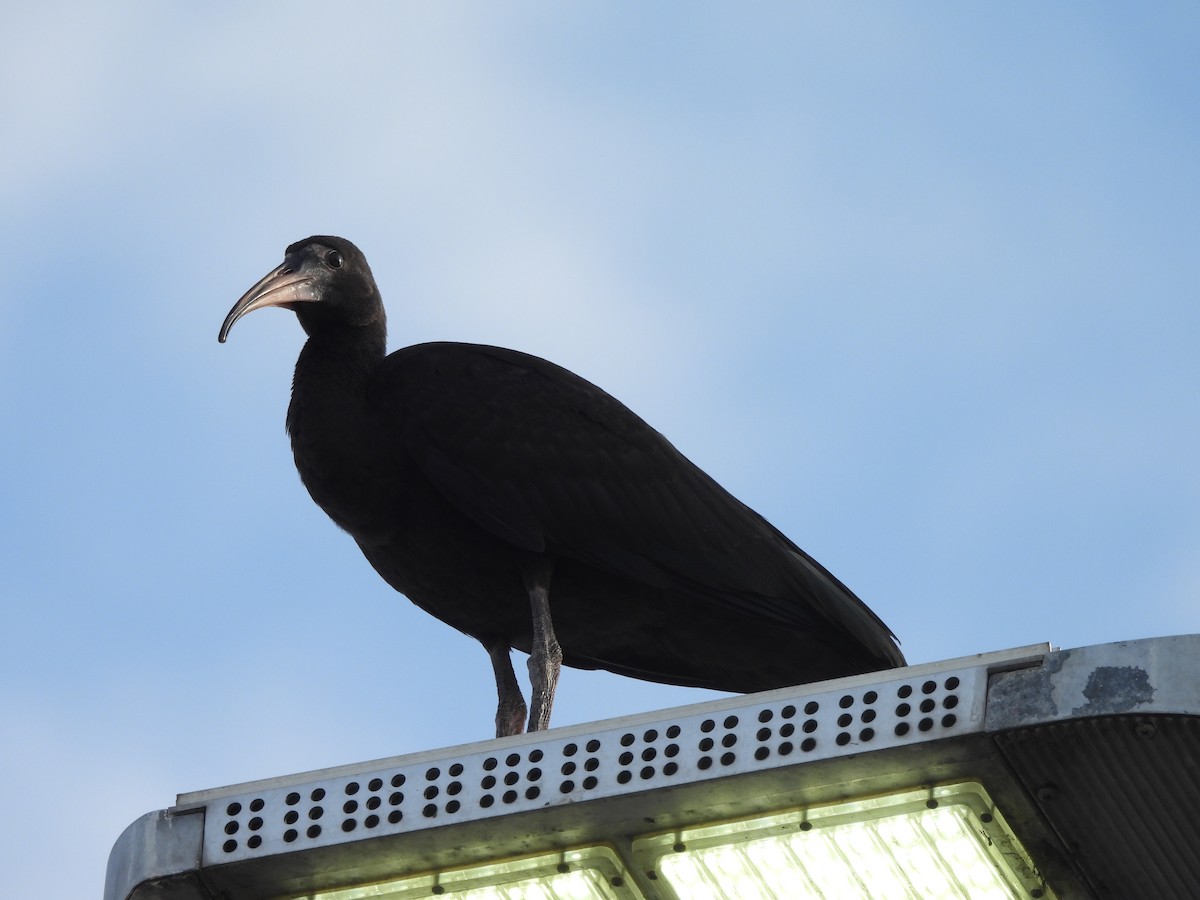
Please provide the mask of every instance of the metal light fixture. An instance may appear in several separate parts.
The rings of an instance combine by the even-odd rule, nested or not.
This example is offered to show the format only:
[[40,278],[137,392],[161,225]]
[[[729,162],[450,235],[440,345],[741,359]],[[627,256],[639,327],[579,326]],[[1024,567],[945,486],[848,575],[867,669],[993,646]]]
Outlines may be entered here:
[[1200,804],[1200,634],[1058,651],[1038,645],[435,751],[180,795],[175,806],[148,814],[129,826],[110,854],[105,900],[267,900],[447,897],[523,897],[654,900],[771,896],[901,897],[1192,898],[1200,878],[1194,811]]

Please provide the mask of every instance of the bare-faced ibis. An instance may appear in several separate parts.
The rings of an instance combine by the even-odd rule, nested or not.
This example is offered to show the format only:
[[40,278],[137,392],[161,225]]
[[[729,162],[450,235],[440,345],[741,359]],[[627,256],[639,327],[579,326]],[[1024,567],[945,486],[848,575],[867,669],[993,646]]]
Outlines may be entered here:
[[560,665],[605,670],[652,681],[748,693],[905,664],[886,625],[843,584],[772,525],[716,483],[645,422],[606,392],[551,362],[513,350],[462,343],[425,343],[385,353],[386,321],[381,296],[363,253],[345,238],[315,236],[288,246],[283,261],[236,302],[220,328],[220,342],[244,314],[271,305],[294,311],[308,337],[296,366],[287,424],[299,476],[317,504],[352,537],[380,576],[424,610],[482,643],[492,661],[498,690],[497,735],[517,734],[525,728],[526,705],[509,657],[512,648],[528,653],[532,693],[528,729],[547,728]]

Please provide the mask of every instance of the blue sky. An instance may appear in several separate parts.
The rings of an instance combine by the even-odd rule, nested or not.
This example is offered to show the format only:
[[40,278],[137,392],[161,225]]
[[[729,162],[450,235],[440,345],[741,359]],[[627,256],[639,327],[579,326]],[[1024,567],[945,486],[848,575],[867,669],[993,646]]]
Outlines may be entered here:
[[[360,4],[65,4],[14,6],[0,38],[0,232],[5,250],[0,306],[0,777],[5,782],[0,896],[35,896],[50,872],[61,896],[98,895],[109,849],[127,823],[187,791],[488,737],[495,698],[485,653],[394,594],[307,497],[293,469],[282,423],[302,332],[290,314],[267,310],[241,321],[224,347],[215,338],[228,307],[300,237],[343,233],[366,251],[390,309],[391,347],[437,338],[503,344],[546,356],[609,389],[847,582],[895,629],[911,662],[923,662],[1046,640],[1065,647],[1200,630],[1199,297],[1200,15],[1193,4],[1118,5],[806,4]],[[706,699],[708,694],[567,670],[554,718],[563,725]]]

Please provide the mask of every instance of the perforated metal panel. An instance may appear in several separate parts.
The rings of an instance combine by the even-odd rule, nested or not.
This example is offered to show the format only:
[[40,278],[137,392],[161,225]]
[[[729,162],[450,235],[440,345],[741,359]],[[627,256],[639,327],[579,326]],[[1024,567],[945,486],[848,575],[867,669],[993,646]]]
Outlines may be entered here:
[[823,683],[818,690],[790,689],[673,710],[650,717],[614,721],[613,727],[558,730],[453,750],[439,757],[399,757],[356,772],[321,773],[179,798],[182,806],[202,799],[206,807],[203,864],[212,865],[524,811],[729,776],[867,750],[881,749],[981,731],[989,668],[1028,654],[1028,647],[1004,654],[902,670]]

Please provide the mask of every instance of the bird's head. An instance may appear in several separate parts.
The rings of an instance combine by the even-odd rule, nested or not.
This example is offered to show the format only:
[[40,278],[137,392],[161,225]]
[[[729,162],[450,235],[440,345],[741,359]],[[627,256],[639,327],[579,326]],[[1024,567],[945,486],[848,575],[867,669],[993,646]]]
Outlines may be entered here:
[[273,305],[294,311],[308,335],[343,326],[370,326],[384,323],[384,313],[381,298],[373,276],[362,252],[348,240],[332,236],[314,236],[292,244],[286,249],[284,261],[255,284],[240,298],[227,315],[219,333],[219,341],[223,343],[235,322],[248,312]]

